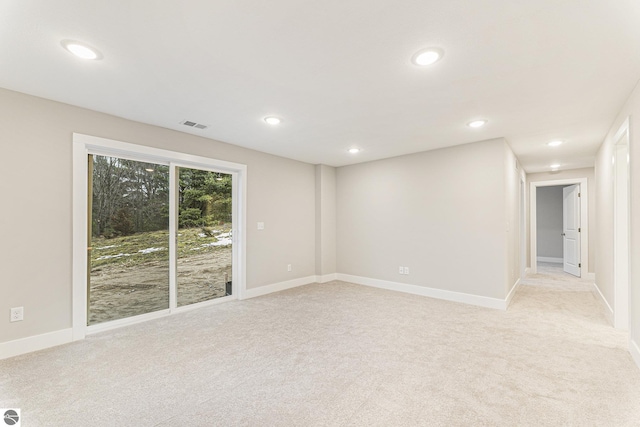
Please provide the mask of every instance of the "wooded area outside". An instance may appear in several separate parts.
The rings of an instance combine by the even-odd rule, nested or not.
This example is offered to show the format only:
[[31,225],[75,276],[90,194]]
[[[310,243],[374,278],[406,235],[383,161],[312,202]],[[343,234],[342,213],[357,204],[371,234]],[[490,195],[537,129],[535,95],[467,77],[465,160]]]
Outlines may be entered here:
[[[92,235],[108,238],[130,235],[134,233],[168,229],[169,213],[169,166],[96,155],[93,160]],[[179,168],[178,204],[179,208],[179,228],[206,227],[231,222],[232,206],[231,201],[232,179],[231,175],[203,170],[187,168]]]
[[[169,304],[169,166],[105,156],[95,155],[90,157],[92,170],[91,207],[91,259],[89,283],[89,325],[168,308]],[[178,168],[177,298],[179,306],[225,296],[225,283],[231,279],[232,265],[232,175],[190,168]]]

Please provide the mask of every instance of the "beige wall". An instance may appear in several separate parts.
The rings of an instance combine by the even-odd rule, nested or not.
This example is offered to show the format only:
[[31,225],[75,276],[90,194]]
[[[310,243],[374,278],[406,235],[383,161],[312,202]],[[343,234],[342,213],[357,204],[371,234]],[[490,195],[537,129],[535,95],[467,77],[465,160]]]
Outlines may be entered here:
[[640,171],[640,99],[640,86],[637,86],[619,113],[612,125],[597,155],[596,162],[596,174],[598,197],[598,209],[597,216],[599,232],[597,238],[598,247],[596,281],[603,294],[611,306],[614,307],[613,254],[614,243],[613,238],[614,227],[613,222],[613,201],[614,188],[612,159],[614,151],[614,138],[624,121],[629,117],[629,144],[631,184],[630,192],[631,198],[631,205],[630,226],[631,230],[630,251],[630,326],[631,340],[636,346],[640,345]]
[[[247,233],[247,289],[315,274],[315,175],[314,166],[183,133],[143,124],[88,110],[0,89],[0,156],[3,160],[0,183],[3,206],[0,213],[0,342],[8,341],[71,327],[72,133],[75,132],[245,164],[248,168]],[[24,306],[25,321],[9,323],[9,307]],[[257,221],[265,222],[265,230],[257,231]],[[286,264],[292,264],[293,272],[287,272]]]
[[598,200],[597,213],[597,228],[596,241],[599,249],[596,260],[597,265],[596,276],[596,284],[612,309],[614,306],[613,251],[614,244],[613,211],[614,202],[613,195],[613,185],[611,160],[613,144],[605,143],[599,150],[595,165],[597,185],[596,191]]
[[336,168],[324,165],[316,165],[316,275],[322,276],[336,273]]
[[[337,168],[337,247],[338,271],[344,274],[503,299],[507,288],[505,273],[509,269],[506,259],[507,249],[505,243],[506,204],[505,191],[505,141],[499,139]],[[399,275],[398,266],[409,266],[410,275]]]
[[505,237],[506,258],[505,279],[505,296],[509,293],[515,285],[520,275],[520,233],[520,187],[521,171],[516,157],[508,144],[504,140],[503,145],[504,190],[505,204],[503,230]]
[[[530,211],[530,202],[531,198],[529,192],[530,182],[537,182],[561,180],[583,178],[587,179],[588,195],[588,225],[589,229],[588,244],[588,249],[589,273],[595,273],[597,258],[596,260],[597,246],[598,248],[596,235],[601,231],[597,229],[596,217],[597,215],[596,208],[600,203],[596,191],[596,185],[595,172],[594,168],[582,168],[578,169],[566,170],[555,172],[548,172],[528,174],[526,187],[527,195],[527,210]],[[530,258],[530,237],[528,232],[527,245],[527,266],[531,267]],[[530,215],[528,211],[527,218],[527,230],[530,230]]]

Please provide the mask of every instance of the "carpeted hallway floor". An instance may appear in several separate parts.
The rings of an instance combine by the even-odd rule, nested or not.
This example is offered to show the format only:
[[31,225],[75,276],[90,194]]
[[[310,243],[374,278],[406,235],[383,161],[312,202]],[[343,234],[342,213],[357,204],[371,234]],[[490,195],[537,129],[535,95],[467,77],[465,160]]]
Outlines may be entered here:
[[640,373],[627,350],[627,337],[607,324],[600,302],[593,296],[591,284],[559,274],[552,266],[541,266],[538,274],[527,278],[516,294],[508,311],[504,312],[338,282],[310,285],[245,301],[227,303],[91,336],[86,340],[0,362],[0,408],[21,407],[24,427],[37,426],[403,426],[640,426]]

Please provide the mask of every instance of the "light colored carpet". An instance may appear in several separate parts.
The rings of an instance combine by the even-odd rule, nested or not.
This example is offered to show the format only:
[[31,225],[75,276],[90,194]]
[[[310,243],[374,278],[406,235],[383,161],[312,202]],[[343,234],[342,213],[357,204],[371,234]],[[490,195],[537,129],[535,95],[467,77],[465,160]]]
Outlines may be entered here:
[[311,285],[245,301],[228,303],[91,336],[86,340],[0,362],[0,407],[21,407],[24,426],[299,426],[515,426],[519,425],[640,426],[640,373],[627,351],[627,337],[606,324],[602,308],[585,282],[541,271],[518,290],[508,311],[504,312],[338,282]]

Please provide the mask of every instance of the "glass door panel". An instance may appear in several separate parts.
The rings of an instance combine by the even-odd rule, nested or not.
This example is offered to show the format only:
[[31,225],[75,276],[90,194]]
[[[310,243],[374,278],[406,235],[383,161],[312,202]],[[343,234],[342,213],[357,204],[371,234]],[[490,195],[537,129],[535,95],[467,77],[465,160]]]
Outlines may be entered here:
[[177,267],[177,305],[182,306],[226,296],[232,293],[231,281],[232,275],[232,175],[204,170],[180,167],[177,174],[179,182],[178,195]]
[[107,156],[89,155],[90,180],[89,203],[89,237],[88,325],[139,315],[169,308],[169,166],[136,161]]

